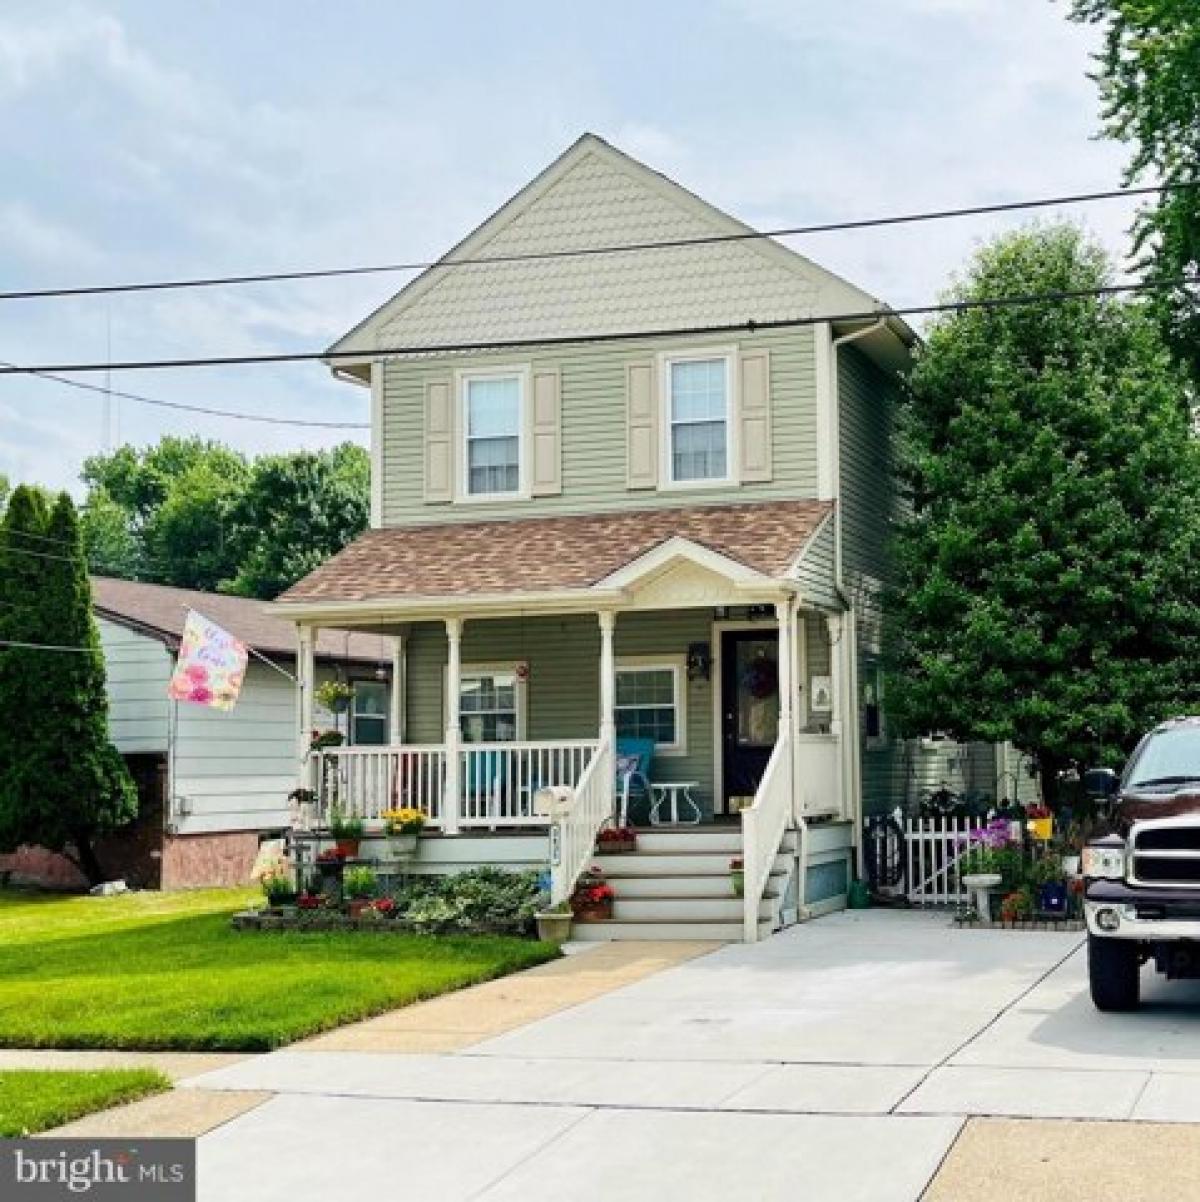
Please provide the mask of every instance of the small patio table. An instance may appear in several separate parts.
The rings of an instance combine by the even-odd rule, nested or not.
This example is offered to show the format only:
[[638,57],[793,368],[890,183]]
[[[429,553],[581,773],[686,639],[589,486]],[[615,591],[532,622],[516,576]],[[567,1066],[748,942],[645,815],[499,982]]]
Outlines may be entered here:
[[[692,796],[691,789],[698,786],[699,781],[672,781],[670,782],[650,782],[652,800],[649,817],[651,826],[668,825],[698,825],[703,820],[700,808]],[[680,818],[679,808],[681,800],[691,811],[691,816]],[[664,806],[669,807],[670,813],[669,820],[661,816]]]

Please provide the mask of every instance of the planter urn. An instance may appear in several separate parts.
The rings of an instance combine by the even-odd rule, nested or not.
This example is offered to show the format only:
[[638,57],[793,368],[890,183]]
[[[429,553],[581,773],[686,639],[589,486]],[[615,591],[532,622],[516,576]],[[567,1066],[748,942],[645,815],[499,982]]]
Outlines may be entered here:
[[571,928],[574,916],[569,912],[537,912],[535,916],[539,941],[559,943],[566,941],[570,936]]
[[970,891],[974,899],[974,906],[982,921],[991,921],[990,892],[1001,884],[1002,876],[998,873],[976,873],[963,875],[962,880],[963,886]]
[[360,845],[360,840],[355,838],[345,838],[335,840],[335,847],[341,859],[352,859],[358,856]]
[[416,856],[418,845],[418,835],[414,833],[396,833],[388,836],[389,855],[394,859],[408,859]]

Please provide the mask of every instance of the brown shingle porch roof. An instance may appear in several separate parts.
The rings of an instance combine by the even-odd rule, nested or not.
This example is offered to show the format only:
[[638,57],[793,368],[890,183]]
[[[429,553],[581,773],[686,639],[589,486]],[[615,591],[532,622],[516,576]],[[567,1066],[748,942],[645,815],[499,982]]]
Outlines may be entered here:
[[768,576],[781,578],[830,509],[829,503],[813,501],[782,501],[618,512],[602,514],[413,526],[371,530],[278,598],[283,602],[347,602],[394,598],[542,592],[588,588],[670,538],[682,537]]

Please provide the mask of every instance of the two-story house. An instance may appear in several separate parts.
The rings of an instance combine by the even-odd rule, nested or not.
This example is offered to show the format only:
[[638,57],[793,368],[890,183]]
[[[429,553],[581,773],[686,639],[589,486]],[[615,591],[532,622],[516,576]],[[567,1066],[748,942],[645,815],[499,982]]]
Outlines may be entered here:
[[[297,623],[302,682],[297,713],[302,753],[312,724],[312,652],[319,627],[362,629],[394,637],[401,680],[398,730],[387,748],[338,748],[304,760],[322,804],[373,816],[392,805],[419,805],[431,819],[419,863],[552,863],[555,897],[564,898],[591,857],[597,829],[614,815],[646,827],[637,855],[605,860],[617,894],[617,920],[603,936],[749,937],[844,903],[865,799],[893,770],[881,703],[879,602],[892,504],[892,410],[915,335],[877,299],[734,219],[594,136],[587,134],[442,259],[333,345],[328,363],[337,376],[371,391],[372,529],[281,597],[274,610]],[[730,859],[744,859],[745,900],[731,894]]]

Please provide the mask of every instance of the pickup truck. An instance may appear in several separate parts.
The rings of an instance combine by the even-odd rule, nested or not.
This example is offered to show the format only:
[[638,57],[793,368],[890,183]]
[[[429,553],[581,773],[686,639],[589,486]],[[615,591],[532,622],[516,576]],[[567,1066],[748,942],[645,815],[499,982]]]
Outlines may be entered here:
[[1084,910],[1088,934],[1089,981],[1092,1000],[1100,1011],[1135,1010],[1139,1003],[1141,967],[1149,961],[1170,979],[1200,978],[1200,716],[1164,721],[1141,740],[1120,776],[1108,769],[1087,773],[1088,789],[1108,802],[1109,832],[1090,841],[1083,850]]

